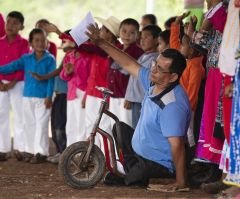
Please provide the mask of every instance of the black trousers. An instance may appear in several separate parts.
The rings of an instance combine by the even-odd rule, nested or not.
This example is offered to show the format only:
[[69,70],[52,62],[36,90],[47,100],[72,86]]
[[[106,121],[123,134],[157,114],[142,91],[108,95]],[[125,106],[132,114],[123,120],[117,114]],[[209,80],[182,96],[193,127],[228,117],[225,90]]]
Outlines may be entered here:
[[66,117],[67,105],[67,100],[66,102],[67,95],[63,93],[61,94],[56,94],[52,107],[51,126],[52,134],[52,138],[55,144],[57,152],[60,153],[61,153],[65,150],[66,146],[66,131],[65,131],[67,116]]
[[[165,166],[144,158],[135,153],[135,152],[132,147],[131,141],[135,130],[128,125],[122,122],[120,122],[120,127],[122,135],[123,152],[124,160],[124,169],[126,174],[125,179],[125,183],[128,185],[132,183],[138,182],[141,181],[145,181],[151,178],[159,178],[164,177],[169,174],[169,170]],[[118,154],[119,156],[117,136],[116,125],[116,123],[113,127],[113,134],[115,141]]]

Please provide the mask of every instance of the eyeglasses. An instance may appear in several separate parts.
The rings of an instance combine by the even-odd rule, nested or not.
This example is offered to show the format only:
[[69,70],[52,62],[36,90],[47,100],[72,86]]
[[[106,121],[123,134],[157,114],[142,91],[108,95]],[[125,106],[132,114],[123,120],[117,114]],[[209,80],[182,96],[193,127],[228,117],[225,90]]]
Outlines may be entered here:
[[162,70],[158,64],[157,66],[157,61],[156,60],[152,60],[151,63],[152,67],[156,67],[157,71],[161,74],[162,73],[170,73],[170,74],[173,72],[166,72],[162,71]]

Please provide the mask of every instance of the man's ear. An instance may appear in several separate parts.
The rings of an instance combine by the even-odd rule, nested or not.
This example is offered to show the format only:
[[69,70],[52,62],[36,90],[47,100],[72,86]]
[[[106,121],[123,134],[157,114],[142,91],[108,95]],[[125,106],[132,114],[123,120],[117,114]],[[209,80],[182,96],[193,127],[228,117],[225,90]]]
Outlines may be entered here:
[[26,27],[22,25],[20,29],[21,30],[22,30]]
[[178,78],[178,74],[177,73],[173,73],[171,78],[170,81],[171,82],[175,82]]

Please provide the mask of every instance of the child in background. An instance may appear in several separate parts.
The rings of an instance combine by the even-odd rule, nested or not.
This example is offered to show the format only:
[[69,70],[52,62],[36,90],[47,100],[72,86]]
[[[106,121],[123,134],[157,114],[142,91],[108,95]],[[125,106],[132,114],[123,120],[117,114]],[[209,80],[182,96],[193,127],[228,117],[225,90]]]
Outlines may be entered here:
[[139,31],[141,32],[145,26],[150,25],[157,25],[157,19],[155,15],[151,14],[146,14],[142,16],[140,24],[140,28]]
[[[166,29],[167,30],[171,30],[171,23],[172,25],[173,21],[174,23],[177,17],[172,17],[170,18],[166,21],[165,21],[164,25]],[[183,22],[181,20],[180,25],[180,32],[179,36],[181,43],[182,41],[182,37],[183,37],[185,33],[184,32]]]
[[[108,87],[114,94],[110,96],[110,111],[116,115],[119,119],[119,120],[124,122],[131,126],[132,124],[131,102],[125,100],[126,90],[129,78],[129,73],[120,67],[112,58],[108,56],[108,54],[99,47],[94,44],[83,44],[78,47],[77,48],[75,43],[66,40],[66,41],[62,47],[76,47],[78,50],[86,50],[87,52],[99,54],[103,57],[108,57],[107,79],[108,83]],[[143,53],[143,51],[136,41],[137,37],[139,33],[139,25],[137,21],[133,19],[129,18],[122,21],[120,25],[119,31],[119,35],[123,43],[123,44],[115,46],[117,47],[134,58],[134,59],[138,59]],[[111,127],[115,122],[111,118]]]
[[140,46],[141,34],[141,33],[144,27],[148,25],[157,25],[157,19],[155,15],[151,14],[146,14],[142,16],[140,24],[139,32],[139,36],[137,38],[137,42]]
[[46,50],[47,42],[46,36],[45,32],[41,29],[34,29],[30,32],[29,39],[29,43],[34,50],[31,54],[24,55],[19,59],[1,67],[0,68],[0,73],[7,74],[12,73],[19,70],[24,70],[25,78],[25,83],[24,87],[22,104],[20,104],[18,100],[18,106],[22,108],[23,112],[23,130],[26,143],[26,150],[27,154],[25,160],[27,162],[36,163],[40,163],[45,161],[47,156],[48,156],[49,144],[48,127],[50,115],[50,110],[52,103],[52,98],[54,82],[54,79],[51,79],[43,81],[38,81],[29,74],[28,71],[35,72],[39,73],[40,75],[44,75],[53,71],[56,67],[56,63],[54,57]]
[[[88,137],[92,131],[99,109],[103,96],[101,92],[94,87],[103,87],[107,88],[107,73],[108,59],[99,55],[95,53],[91,53],[92,57],[91,73],[88,82],[87,91],[86,108],[85,112],[86,132]],[[101,29],[101,37],[105,39],[114,45],[120,45],[117,39],[118,35],[119,28],[121,21],[114,17],[115,16],[111,16],[105,20],[105,19],[98,17],[94,17],[100,21],[103,25]],[[110,118],[105,114],[103,114],[100,124],[100,128],[106,132],[111,133],[111,125]],[[50,32],[56,32],[59,36],[59,38],[64,39],[71,39],[69,40],[74,41],[73,39],[60,31],[55,25],[52,24],[47,27]],[[95,140],[95,144],[104,151],[102,137],[100,134],[96,134]],[[91,43],[87,43],[80,45],[86,48],[90,48],[91,46],[96,47],[96,45]]]
[[180,77],[180,82],[184,89],[188,95],[190,101],[192,113],[191,116],[191,120],[189,128],[187,134],[190,147],[194,146],[196,144],[193,132],[194,116],[195,111],[196,109],[199,89],[201,84],[201,82],[205,77],[205,71],[202,65],[202,61],[203,57],[197,50],[189,46],[190,39],[188,35],[184,35],[182,39],[182,44],[181,44],[179,39],[180,29],[180,22],[190,14],[190,12],[186,13],[176,18],[175,22],[173,22],[171,26],[170,47],[179,50],[181,50],[181,52],[187,59],[187,66],[183,73],[181,79]]
[[[158,42],[158,36],[161,32],[161,28],[156,25],[149,25],[144,27],[142,31],[141,42],[141,46],[145,53],[138,59],[138,63],[147,68],[151,68],[152,64],[151,65],[152,60],[155,60],[159,55],[158,50],[157,52]],[[146,92],[141,83],[141,82],[131,75],[130,76],[130,77],[125,97],[125,99],[131,102],[132,106],[132,128],[135,129],[137,125],[140,115],[141,105],[144,99]]]
[[[22,99],[24,83],[24,70],[20,70],[14,72],[10,74],[0,74],[0,125],[1,129],[0,134],[0,161],[6,160],[6,153],[11,151],[11,129],[10,120],[10,105],[11,105],[14,117],[13,116],[14,126],[14,144],[13,148],[18,151],[16,151],[16,156],[18,160],[22,160],[25,150],[25,141],[23,133],[22,116]],[[7,34],[0,38],[0,67],[20,58],[23,54],[29,53],[29,48],[28,41],[19,35],[19,31],[24,30],[24,18],[22,14],[18,12],[14,11],[8,14],[5,25]]]
[[84,52],[80,53],[75,50],[65,56],[63,64],[63,69],[60,74],[60,76],[63,80],[68,81],[67,104],[67,121],[66,126],[67,146],[68,146],[78,141],[85,141],[87,138],[86,132],[85,117],[85,112],[86,92],[88,81],[91,71],[91,56],[88,54],[84,54]]
[[[49,33],[47,29],[45,27],[46,24],[50,24],[50,22],[46,19],[41,19],[37,21],[35,27],[35,28],[39,28],[44,30],[45,31],[47,36],[49,35]],[[48,50],[55,58],[56,60],[57,54],[57,49],[56,44],[48,40],[47,41],[47,45],[46,50]]]
[[169,44],[170,40],[170,30],[166,30],[164,31],[159,34],[158,41],[159,43],[158,48],[158,52],[160,53],[164,50],[168,48],[170,48],[170,42]]
[[5,22],[3,17],[1,13],[0,14],[0,38],[4,36],[6,34],[5,27]]

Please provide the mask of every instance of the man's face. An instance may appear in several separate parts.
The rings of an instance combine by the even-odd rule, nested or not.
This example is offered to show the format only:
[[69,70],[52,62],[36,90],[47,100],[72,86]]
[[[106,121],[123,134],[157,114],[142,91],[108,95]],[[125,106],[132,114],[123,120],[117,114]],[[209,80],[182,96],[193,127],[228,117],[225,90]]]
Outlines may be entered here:
[[13,17],[7,17],[6,23],[5,26],[6,32],[8,36],[14,36],[18,34],[18,32],[24,28],[20,22],[21,21],[17,18]]
[[156,60],[156,66],[152,66],[151,71],[149,78],[151,81],[157,85],[160,85],[169,84],[170,81],[174,75],[177,75],[174,73],[170,73],[169,68],[172,62],[172,59],[166,58],[161,55],[159,55],[159,56]]

